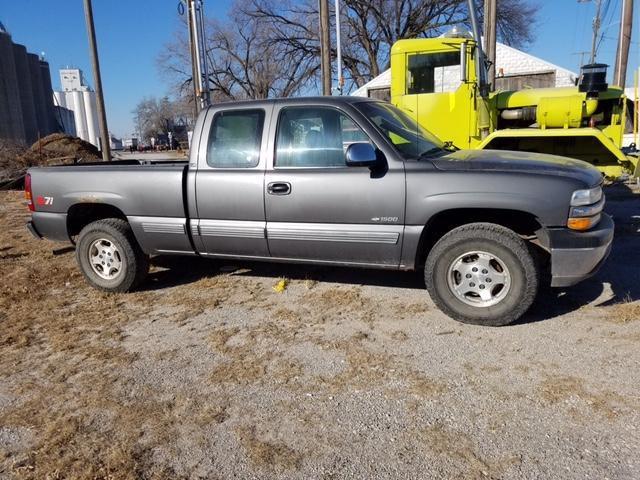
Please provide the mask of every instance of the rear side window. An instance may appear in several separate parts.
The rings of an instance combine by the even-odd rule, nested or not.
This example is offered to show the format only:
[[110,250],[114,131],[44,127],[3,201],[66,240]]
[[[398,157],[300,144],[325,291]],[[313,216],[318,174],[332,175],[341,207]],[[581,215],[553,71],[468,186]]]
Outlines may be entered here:
[[209,166],[217,168],[249,168],[258,166],[265,114],[263,110],[255,110],[241,110],[225,111],[217,113],[213,120],[209,137],[207,156],[207,162]]
[[279,117],[275,164],[276,167],[336,167],[345,166],[345,153],[348,146],[353,143],[370,142],[368,136],[349,117],[335,109],[322,107],[289,107],[282,110]]

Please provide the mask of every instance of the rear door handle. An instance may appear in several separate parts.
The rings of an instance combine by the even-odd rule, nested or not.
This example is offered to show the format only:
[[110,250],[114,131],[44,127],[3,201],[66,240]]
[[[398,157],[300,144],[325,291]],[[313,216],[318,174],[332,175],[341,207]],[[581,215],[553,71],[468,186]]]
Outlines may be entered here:
[[267,189],[267,193],[274,195],[287,195],[291,193],[291,184],[288,182],[273,182],[268,184]]

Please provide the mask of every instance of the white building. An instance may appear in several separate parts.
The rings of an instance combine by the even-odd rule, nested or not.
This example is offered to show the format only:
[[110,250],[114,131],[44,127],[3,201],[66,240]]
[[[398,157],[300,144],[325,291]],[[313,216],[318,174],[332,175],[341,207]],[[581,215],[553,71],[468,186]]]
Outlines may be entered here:
[[[516,90],[525,86],[536,87],[557,87],[573,85],[578,74],[504,44],[497,42],[496,49],[496,88],[500,90]],[[391,71],[387,70],[350,94],[356,96],[369,96],[389,100],[390,95]],[[450,73],[444,70],[441,81],[446,84],[449,75],[453,82],[457,82],[459,67],[453,67]]]
[[95,92],[86,84],[81,69],[60,69],[60,82],[62,91],[58,91],[54,92],[54,104],[61,107],[67,108],[73,111],[76,131],[77,136],[100,148],[100,135]]

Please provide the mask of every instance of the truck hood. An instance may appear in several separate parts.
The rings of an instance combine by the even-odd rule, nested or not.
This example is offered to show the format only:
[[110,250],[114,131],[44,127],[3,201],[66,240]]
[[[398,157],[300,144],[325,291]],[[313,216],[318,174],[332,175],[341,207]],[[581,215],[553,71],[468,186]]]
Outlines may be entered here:
[[441,157],[430,159],[437,169],[448,171],[476,171],[499,172],[528,173],[569,177],[583,181],[587,187],[591,187],[599,184],[602,180],[602,175],[594,166],[582,161],[559,156],[516,151],[488,150],[460,150]]

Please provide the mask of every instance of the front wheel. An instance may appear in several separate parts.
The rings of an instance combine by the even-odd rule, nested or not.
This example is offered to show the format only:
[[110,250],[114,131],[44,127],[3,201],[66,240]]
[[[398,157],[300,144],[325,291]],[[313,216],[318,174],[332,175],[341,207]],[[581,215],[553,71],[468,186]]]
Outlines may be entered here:
[[530,308],[537,294],[539,275],[538,267],[526,243],[513,231],[499,225],[487,223],[475,223],[459,227],[444,235],[436,244],[428,255],[425,265],[425,282],[431,298],[442,311],[455,320],[465,323],[493,326],[502,326],[514,322]]
[[120,219],[111,218],[96,221],[89,224],[83,228],[79,235],[76,250],[76,257],[81,270],[88,282],[94,287],[107,292],[128,292],[142,281],[147,274],[149,269],[148,259],[139,247],[127,222]]

